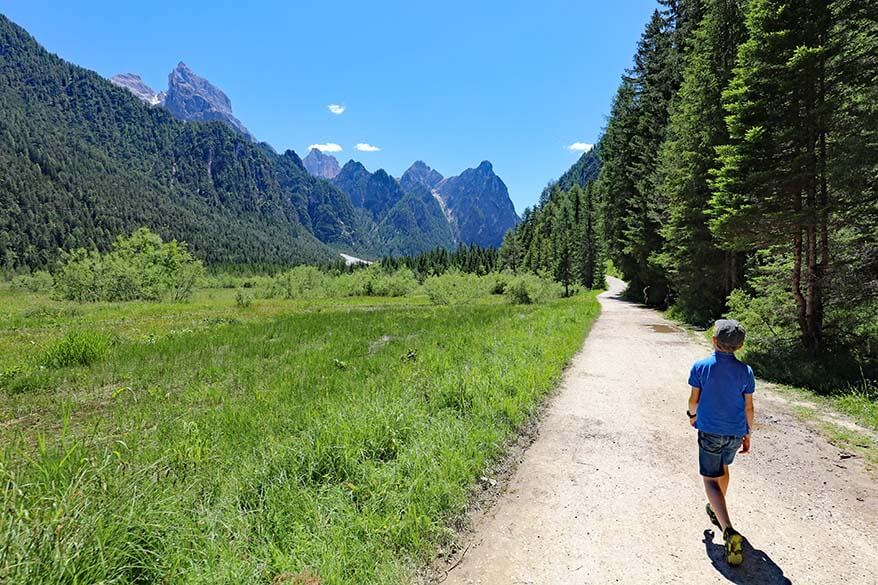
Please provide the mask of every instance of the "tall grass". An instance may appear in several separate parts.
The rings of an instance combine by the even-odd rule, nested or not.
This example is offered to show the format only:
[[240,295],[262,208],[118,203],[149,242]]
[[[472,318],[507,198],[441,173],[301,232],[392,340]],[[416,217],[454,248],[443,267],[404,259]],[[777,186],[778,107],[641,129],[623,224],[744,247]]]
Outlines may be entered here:
[[[0,434],[0,507],[5,513],[0,535],[0,583],[268,583],[282,575],[314,574],[325,584],[408,582],[413,566],[428,560],[466,505],[475,480],[553,386],[568,359],[580,345],[599,308],[592,293],[538,305],[488,303],[445,306],[363,305],[355,300],[302,305],[288,300],[260,318],[258,302],[247,308],[248,320],[221,319],[200,329],[168,329],[152,338],[124,337],[85,366],[76,363],[43,369],[25,391],[6,395]],[[152,305],[153,319],[176,323],[178,305]],[[231,290],[216,314],[237,312]],[[55,335],[64,336],[65,322],[82,324],[83,316],[60,319]],[[203,310],[197,298],[191,309]]]

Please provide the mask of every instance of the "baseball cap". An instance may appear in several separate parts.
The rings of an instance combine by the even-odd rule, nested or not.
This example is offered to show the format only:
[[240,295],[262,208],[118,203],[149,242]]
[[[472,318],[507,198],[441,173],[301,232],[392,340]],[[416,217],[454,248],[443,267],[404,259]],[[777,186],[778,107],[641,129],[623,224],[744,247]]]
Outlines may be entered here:
[[735,347],[742,345],[745,338],[745,331],[742,325],[737,320],[723,319],[715,321],[713,334],[721,344],[728,346]]

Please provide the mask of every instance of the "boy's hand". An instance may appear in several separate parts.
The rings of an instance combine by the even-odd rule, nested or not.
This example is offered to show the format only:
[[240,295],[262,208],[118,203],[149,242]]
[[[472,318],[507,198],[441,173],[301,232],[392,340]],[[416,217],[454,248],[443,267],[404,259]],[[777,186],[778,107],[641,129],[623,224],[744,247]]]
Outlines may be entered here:
[[696,424],[697,417],[690,417],[689,419],[689,423],[693,428],[697,425]]
[[742,444],[742,448],[740,452],[742,454],[746,454],[750,452],[750,448],[751,444],[750,439],[750,435],[748,434],[743,437]]

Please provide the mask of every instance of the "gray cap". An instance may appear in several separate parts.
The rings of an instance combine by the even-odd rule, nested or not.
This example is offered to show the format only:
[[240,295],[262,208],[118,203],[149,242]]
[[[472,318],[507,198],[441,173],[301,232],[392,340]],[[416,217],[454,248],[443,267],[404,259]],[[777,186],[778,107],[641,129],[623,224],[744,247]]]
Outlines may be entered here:
[[720,319],[715,322],[713,335],[718,341],[724,345],[732,347],[737,347],[743,344],[745,337],[745,331],[743,327],[738,321],[734,320]]

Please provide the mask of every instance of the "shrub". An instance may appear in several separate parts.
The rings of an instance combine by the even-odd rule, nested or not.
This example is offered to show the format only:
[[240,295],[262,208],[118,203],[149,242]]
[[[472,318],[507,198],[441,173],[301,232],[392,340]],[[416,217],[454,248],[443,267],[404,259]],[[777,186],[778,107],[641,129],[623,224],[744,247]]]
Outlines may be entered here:
[[442,305],[461,304],[471,301],[488,293],[487,281],[474,274],[460,272],[456,270],[450,270],[444,274],[427,278],[422,286],[433,304]]
[[505,289],[504,295],[509,302],[515,304],[528,304],[541,303],[561,296],[563,292],[563,288],[559,283],[531,274],[522,274],[516,276],[511,279]]
[[105,301],[160,300],[168,296],[174,301],[186,301],[203,273],[203,265],[189,253],[185,244],[176,241],[166,242],[146,228],[140,228],[128,238],[118,237],[111,252],[102,255],[95,251],[79,249],[67,254],[64,264],[55,276],[55,292],[61,298],[83,302]]
[[51,274],[45,271],[38,271],[28,275],[21,275],[14,278],[11,283],[13,287],[31,292],[43,292],[50,291],[54,285],[54,280]]
[[289,299],[310,298],[325,296],[326,282],[330,277],[314,266],[298,266],[274,277],[269,288],[269,297],[281,297]]
[[272,297],[297,298],[331,298],[357,296],[375,296],[396,297],[408,294],[417,288],[418,284],[413,272],[405,268],[389,273],[377,264],[366,268],[332,276],[312,266],[301,266],[274,277],[267,294]]
[[87,331],[77,331],[69,333],[63,338],[47,349],[39,361],[41,366],[58,368],[78,365],[87,366],[97,361],[105,355],[111,344],[110,339],[98,333]]
[[240,308],[248,308],[252,304],[253,298],[252,293],[247,292],[241,288],[236,291],[235,299],[236,305]]
[[393,297],[398,297],[407,295],[418,287],[418,282],[413,272],[408,269],[401,269],[389,274],[377,266],[364,271],[371,277],[371,294],[376,296]]
[[515,276],[510,272],[502,272],[490,273],[484,277],[488,283],[488,292],[493,295],[503,295],[510,281]]

